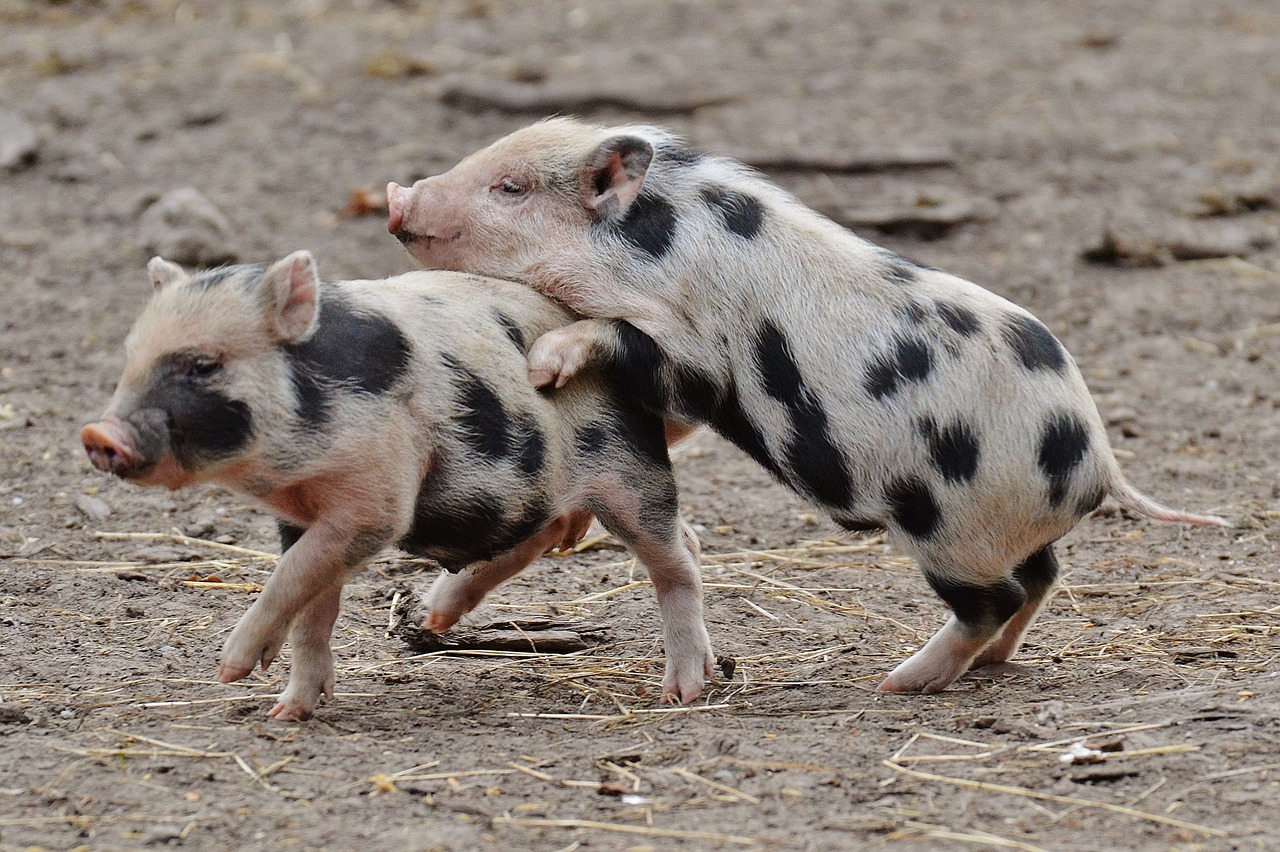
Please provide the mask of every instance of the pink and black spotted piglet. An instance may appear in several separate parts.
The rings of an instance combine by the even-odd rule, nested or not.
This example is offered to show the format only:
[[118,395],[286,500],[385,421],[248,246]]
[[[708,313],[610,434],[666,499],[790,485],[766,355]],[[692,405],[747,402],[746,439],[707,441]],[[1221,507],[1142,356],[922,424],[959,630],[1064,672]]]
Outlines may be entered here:
[[681,519],[661,418],[637,404],[597,370],[555,393],[539,393],[527,380],[526,349],[535,338],[571,320],[564,308],[515,283],[444,272],[417,272],[378,281],[321,282],[310,254],[299,251],[271,265],[244,265],[191,273],[157,257],[149,265],[155,292],[126,341],[125,368],[103,418],[82,428],[81,438],[93,465],[136,484],[175,488],[214,482],[251,497],[278,517],[284,553],[263,590],[224,643],[218,675],[229,683],[271,664],[287,637],[293,652],[289,682],[270,715],[287,721],[308,718],[322,695],[333,696],[334,667],[330,641],[344,582],[383,549],[393,545],[446,566],[430,593],[426,628],[445,631],[495,587],[557,544],[577,538],[593,513],[648,567],[662,614],[667,661],[662,691],[689,702],[699,694],[714,661],[703,617],[696,537]]
[[848,530],[886,529],[911,554],[954,615],[926,645],[892,672],[879,688],[891,692],[938,692],[972,668],[1007,660],[1015,652],[1059,574],[1052,544],[1109,496],[1137,513],[1172,522],[1227,525],[1221,518],[1171,511],[1140,494],[1123,478],[1079,369],[1053,335],[1027,311],[962,278],[915,263],[851,234],[735,161],[692,150],[660,127],[602,127],[555,118],[527,127],[466,158],[451,171],[405,188],[390,184],[390,229],[422,265],[512,278],[558,299],[586,319],[548,333],[530,351],[530,375],[537,383],[562,385],[588,362],[608,364],[649,407],[674,420],[709,424]]

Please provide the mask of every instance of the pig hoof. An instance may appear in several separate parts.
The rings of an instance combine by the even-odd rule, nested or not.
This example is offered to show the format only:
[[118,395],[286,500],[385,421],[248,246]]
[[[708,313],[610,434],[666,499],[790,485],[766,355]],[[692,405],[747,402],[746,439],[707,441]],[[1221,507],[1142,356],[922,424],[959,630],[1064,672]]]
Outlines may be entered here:
[[315,703],[307,703],[294,698],[286,699],[283,695],[269,712],[268,716],[282,722],[299,722],[309,720],[313,714]]
[[948,671],[942,672],[914,671],[910,669],[904,670],[906,663],[896,669],[878,686],[877,691],[898,694],[936,694],[946,689],[956,680],[961,672],[952,673]]
[[441,612],[430,612],[426,618],[424,624],[424,629],[435,634],[441,634],[448,631],[460,618],[462,614],[448,614]]
[[705,655],[701,655],[689,665],[677,665],[669,661],[663,682],[662,694],[663,700],[673,700],[683,704],[689,704],[701,695],[706,681],[714,676],[714,656],[708,647]]
[[566,329],[558,329],[548,332],[537,339],[530,349],[527,357],[530,382],[536,387],[545,387],[553,383],[556,388],[562,387],[588,363],[590,352],[590,342],[576,337],[571,326]]
[[222,683],[231,683],[244,678],[253,671],[254,667],[252,663],[247,666],[239,665],[233,665],[229,663],[224,663],[219,666],[218,673],[218,680]]

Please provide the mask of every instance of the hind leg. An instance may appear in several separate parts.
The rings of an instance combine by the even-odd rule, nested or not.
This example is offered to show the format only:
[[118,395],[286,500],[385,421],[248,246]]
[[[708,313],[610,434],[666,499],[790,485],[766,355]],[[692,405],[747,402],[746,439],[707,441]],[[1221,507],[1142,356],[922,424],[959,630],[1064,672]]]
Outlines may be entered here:
[[1026,594],[1026,601],[1007,623],[1000,634],[985,648],[981,651],[971,664],[971,669],[1005,662],[1013,656],[1022,642],[1026,632],[1050,597],[1059,572],[1059,566],[1051,543],[1027,557],[1014,571],[1014,579],[1019,582]]
[[437,633],[444,633],[464,615],[474,609],[493,588],[516,574],[551,548],[562,545],[567,538],[574,536],[584,517],[590,522],[590,513],[570,512],[556,519],[546,527],[518,544],[511,550],[488,561],[469,565],[457,573],[442,572],[431,588],[427,602],[428,614],[424,624],[425,629]]
[[1021,584],[1008,576],[987,584],[971,584],[941,574],[926,564],[925,574],[934,590],[953,610],[952,618],[918,652],[898,666],[879,687],[879,692],[936,694],[949,686],[967,670],[983,650],[1024,607],[1028,596]]
[[[667,469],[664,473],[665,482],[655,483],[657,491],[647,487],[636,495],[634,479],[622,490],[622,482],[602,495],[602,504],[596,507],[597,516],[610,531],[624,542],[648,570],[658,600],[666,657],[662,694],[673,696],[683,703],[689,703],[700,695],[707,679],[713,674],[714,657],[703,614],[703,599],[697,539],[691,528],[679,518],[674,484]],[[643,506],[634,503],[636,496],[645,501]]]

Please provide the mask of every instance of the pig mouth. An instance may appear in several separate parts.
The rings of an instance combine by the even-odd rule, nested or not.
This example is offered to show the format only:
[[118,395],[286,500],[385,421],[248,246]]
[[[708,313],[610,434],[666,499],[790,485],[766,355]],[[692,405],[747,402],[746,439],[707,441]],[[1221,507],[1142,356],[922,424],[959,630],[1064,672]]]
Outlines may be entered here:
[[423,246],[428,251],[441,244],[454,242],[460,239],[462,235],[460,232],[444,236],[440,235],[431,235],[416,233],[407,229],[399,228],[392,232],[394,237],[403,245]]

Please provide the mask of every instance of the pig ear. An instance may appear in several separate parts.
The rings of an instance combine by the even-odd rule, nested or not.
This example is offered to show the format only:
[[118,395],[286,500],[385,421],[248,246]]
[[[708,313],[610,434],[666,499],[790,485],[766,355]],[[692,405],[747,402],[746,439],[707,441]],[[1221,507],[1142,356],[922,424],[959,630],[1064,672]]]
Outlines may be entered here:
[[271,265],[263,274],[262,285],[268,324],[283,342],[298,342],[304,340],[314,331],[318,318],[319,280],[314,258],[308,251],[297,251]]
[[184,270],[177,264],[155,255],[148,263],[148,269],[155,292],[160,290],[185,276]]
[[600,144],[586,159],[583,169],[582,192],[585,206],[595,211],[602,219],[623,215],[638,195],[654,155],[653,146],[645,139],[630,135],[614,136]]

